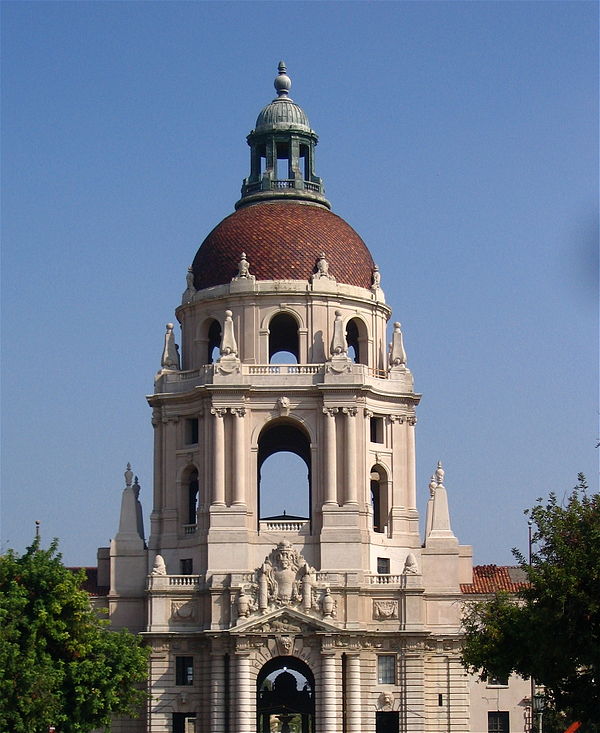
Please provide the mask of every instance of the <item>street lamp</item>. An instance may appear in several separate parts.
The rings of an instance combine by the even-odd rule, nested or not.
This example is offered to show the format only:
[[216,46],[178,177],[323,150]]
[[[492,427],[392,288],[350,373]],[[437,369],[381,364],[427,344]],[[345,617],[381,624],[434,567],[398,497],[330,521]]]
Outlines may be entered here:
[[538,715],[538,733],[543,733],[542,724],[543,713],[545,705],[545,695],[541,693],[537,693],[533,695],[532,706],[532,711]]
[[[529,732],[533,733],[534,727],[534,709],[535,687],[535,681],[532,675],[530,681],[531,714],[530,719]],[[532,563],[532,530],[533,522],[531,518],[527,521],[528,527],[528,561],[530,568]]]

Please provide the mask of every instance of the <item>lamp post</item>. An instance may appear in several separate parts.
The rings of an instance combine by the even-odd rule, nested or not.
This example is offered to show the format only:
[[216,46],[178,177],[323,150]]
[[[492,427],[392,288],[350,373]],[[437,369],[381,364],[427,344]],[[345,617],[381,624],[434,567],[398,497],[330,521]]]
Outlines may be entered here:
[[532,713],[535,712],[538,716],[538,733],[543,733],[542,721],[543,717],[543,713],[545,705],[545,698],[544,694],[537,693],[533,695],[532,702]]
[[[529,727],[530,733],[533,733],[534,727],[534,708],[535,686],[535,682],[533,676],[530,679],[530,702],[531,706],[530,721],[530,725]],[[531,566],[532,560],[532,521],[530,518],[528,521],[528,560],[529,566]]]

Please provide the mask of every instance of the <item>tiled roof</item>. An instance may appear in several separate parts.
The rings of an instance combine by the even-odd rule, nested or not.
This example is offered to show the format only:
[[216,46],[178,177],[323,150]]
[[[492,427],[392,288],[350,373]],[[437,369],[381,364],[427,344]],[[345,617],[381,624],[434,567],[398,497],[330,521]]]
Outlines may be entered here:
[[465,594],[491,594],[500,591],[504,591],[515,593],[527,586],[527,580],[525,572],[521,568],[514,566],[498,566],[493,564],[489,565],[473,566],[473,583],[461,584],[461,591]]
[[194,274],[195,287],[199,290],[217,285],[229,283],[238,271],[238,265],[242,252],[246,253],[250,271],[258,280],[308,280],[315,271],[318,257],[323,251],[329,266],[329,273],[339,282],[366,288],[371,288],[374,263],[368,249],[362,239],[344,220],[322,206],[288,201],[269,201],[241,208],[218,224],[204,241],[197,253],[192,266]]
[[74,572],[85,571],[86,577],[81,587],[84,590],[92,596],[107,596],[109,590],[108,586],[99,586],[97,581],[98,571],[97,567],[70,567],[69,569]]

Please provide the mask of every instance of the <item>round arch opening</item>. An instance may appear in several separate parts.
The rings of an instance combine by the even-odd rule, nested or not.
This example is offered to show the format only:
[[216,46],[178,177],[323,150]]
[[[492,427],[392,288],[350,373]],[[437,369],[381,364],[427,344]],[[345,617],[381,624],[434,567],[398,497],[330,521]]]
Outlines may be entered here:
[[[312,514],[311,467],[311,450],[309,436],[299,424],[289,419],[281,418],[269,422],[262,430],[258,439],[257,483],[257,512],[259,519],[273,518],[310,519]],[[280,471],[280,478],[275,486],[261,485],[263,476],[262,468],[266,460],[277,453],[284,457],[286,453],[295,455],[303,462],[306,472],[303,478],[299,473],[301,465],[297,460],[289,468],[295,471],[297,481],[292,481],[292,476],[284,471]],[[293,506],[302,506],[306,508],[306,515],[287,516],[272,513],[268,509],[273,503],[265,501],[268,497],[267,491],[275,493],[282,510],[289,505],[289,501],[293,499]],[[293,490],[293,497],[285,494]]]
[[273,316],[269,323],[269,363],[289,363],[293,359],[292,363],[297,363],[300,361],[299,346],[298,324],[296,320],[290,313],[284,312],[280,312]]
[[306,663],[296,657],[290,656],[281,656],[272,659],[264,665],[257,676],[256,693],[257,727],[258,733],[314,733],[315,703],[315,686],[314,675]]

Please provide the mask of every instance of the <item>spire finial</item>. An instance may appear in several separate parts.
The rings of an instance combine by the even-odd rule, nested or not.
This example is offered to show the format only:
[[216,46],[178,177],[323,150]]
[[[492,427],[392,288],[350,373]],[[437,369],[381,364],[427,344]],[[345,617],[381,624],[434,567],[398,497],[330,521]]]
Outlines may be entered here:
[[287,74],[287,68],[284,61],[280,61],[278,65],[278,75],[275,79],[274,86],[277,92],[279,98],[288,98],[289,94],[289,90],[291,87],[291,80]]

